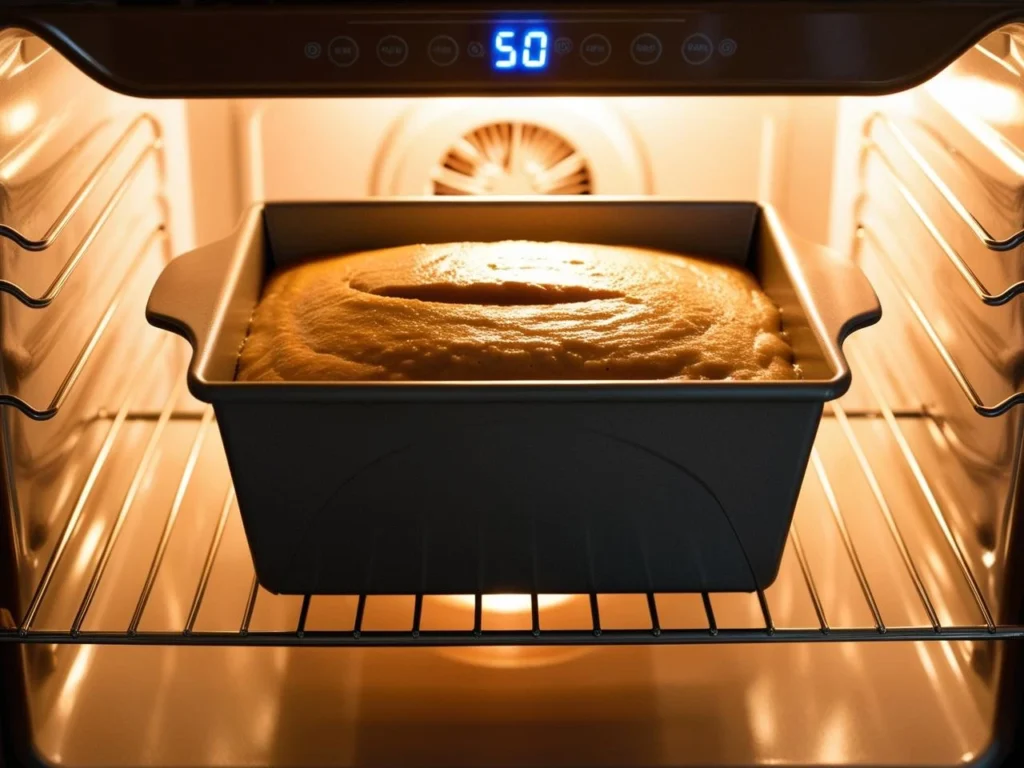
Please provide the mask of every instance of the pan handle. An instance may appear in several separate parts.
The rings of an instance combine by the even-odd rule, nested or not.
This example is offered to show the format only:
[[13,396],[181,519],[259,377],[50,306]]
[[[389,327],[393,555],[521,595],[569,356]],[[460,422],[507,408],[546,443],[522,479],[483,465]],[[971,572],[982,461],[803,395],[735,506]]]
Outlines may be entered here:
[[[239,282],[247,280],[253,264],[262,266],[263,234],[261,206],[256,206],[248,212],[239,228],[227,238],[177,257],[166,266],[153,287],[146,308],[146,318],[152,326],[184,336],[194,350],[188,378],[192,393],[204,400],[200,395],[212,362],[216,366],[214,343],[221,325],[240,319],[230,317],[233,311],[226,298],[236,295]],[[244,324],[249,323],[247,316],[239,320]]]
[[783,251],[782,258],[797,268],[791,271],[795,291],[801,296],[803,307],[812,308],[817,317],[819,330],[824,335],[840,380],[846,380],[839,388],[844,390],[848,386],[849,366],[842,351],[843,342],[853,332],[875,324],[881,319],[882,311],[878,298],[868,278],[854,262],[841,258],[828,248],[795,235],[783,225],[776,212],[767,205],[763,211],[776,243]]
[[802,251],[807,257],[801,259],[802,269],[815,288],[816,304],[821,321],[831,340],[841,347],[846,338],[855,331],[875,324],[881,319],[882,311],[878,298],[870,282],[859,266],[848,260],[842,259],[826,247],[811,243],[801,244]]

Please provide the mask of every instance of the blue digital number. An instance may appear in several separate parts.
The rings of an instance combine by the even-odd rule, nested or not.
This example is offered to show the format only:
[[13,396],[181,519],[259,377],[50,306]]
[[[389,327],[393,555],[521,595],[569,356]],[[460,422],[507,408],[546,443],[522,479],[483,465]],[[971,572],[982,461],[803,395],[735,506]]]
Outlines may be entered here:
[[530,30],[525,36],[522,60],[524,68],[539,69],[544,67],[547,61],[548,41],[548,36],[546,32],[539,30]]
[[494,68],[500,70],[544,70],[548,62],[549,34],[546,30],[536,28],[521,30],[503,28],[495,31],[493,42],[494,55],[493,62]]
[[494,40],[495,50],[505,58],[495,59],[495,67],[499,69],[514,69],[517,63],[517,51],[513,44],[515,40],[515,31],[511,30],[499,30],[496,34]]

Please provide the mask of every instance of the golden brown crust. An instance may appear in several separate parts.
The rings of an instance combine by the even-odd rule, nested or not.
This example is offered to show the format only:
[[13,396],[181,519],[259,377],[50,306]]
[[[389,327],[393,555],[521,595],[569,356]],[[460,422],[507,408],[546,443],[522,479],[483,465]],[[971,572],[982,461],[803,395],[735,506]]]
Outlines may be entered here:
[[581,244],[508,241],[409,246],[326,258],[281,269],[269,279],[241,353],[237,379],[243,381],[333,381],[406,380],[415,381],[522,380],[798,379],[791,349],[781,331],[780,314],[749,273],[735,266],[643,249]]

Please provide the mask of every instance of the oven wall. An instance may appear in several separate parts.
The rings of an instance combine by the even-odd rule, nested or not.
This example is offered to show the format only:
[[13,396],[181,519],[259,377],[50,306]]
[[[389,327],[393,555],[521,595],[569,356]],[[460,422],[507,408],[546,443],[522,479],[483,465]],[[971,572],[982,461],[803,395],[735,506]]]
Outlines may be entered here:
[[507,123],[546,128],[564,138],[588,164],[593,183],[590,194],[648,195],[703,200],[770,200],[800,234],[820,242],[828,241],[830,226],[829,198],[839,100],[832,98],[728,98],[510,98],[259,100],[206,100],[187,103],[190,133],[203,139],[193,143],[191,172],[195,180],[197,240],[207,242],[230,230],[248,201],[337,199],[430,194],[447,151],[466,135],[490,125]]
[[961,549],[995,613],[1006,622],[1017,615],[1018,556],[1013,543],[1013,522],[1018,504],[1022,423],[1020,409],[1012,407],[1024,386],[1024,305],[1018,295],[1024,287],[1024,245],[1009,242],[1024,226],[1024,27],[1015,25],[993,33],[933,80],[914,90],[879,99],[843,99],[840,106],[831,200],[831,245],[855,259],[873,282],[887,316],[881,325],[849,343],[876,376],[881,395],[893,407],[923,412],[929,417],[908,439],[933,487],[935,502],[948,512]]
[[142,309],[152,281],[170,255],[195,246],[186,112],[182,102],[144,102],[115,95],[91,81],[34,37],[11,29],[0,34],[0,216],[4,224],[38,243],[30,249],[9,238],[0,238],[0,276],[7,289],[0,296],[0,377],[4,393],[15,395],[37,411],[46,411],[64,387],[65,396],[52,418],[39,422],[8,406],[0,409],[7,487],[7,505],[16,554],[20,608],[26,605],[44,573],[46,564],[74,510],[75,490],[84,484],[102,446],[102,432],[123,399],[128,373],[160,337],[142,322]]

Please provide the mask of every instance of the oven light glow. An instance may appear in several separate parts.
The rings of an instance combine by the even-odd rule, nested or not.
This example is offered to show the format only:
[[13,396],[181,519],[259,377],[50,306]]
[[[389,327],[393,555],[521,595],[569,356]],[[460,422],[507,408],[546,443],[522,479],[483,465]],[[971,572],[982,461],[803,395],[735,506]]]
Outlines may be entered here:
[[509,28],[500,28],[495,31],[493,41],[493,67],[498,70],[530,70],[537,71],[544,70],[548,64],[549,34],[545,29],[530,28],[521,30]]
[[998,126],[1007,126],[1020,124],[1024,119],[1024,103],[1018,91],[1005,85],[975,76],[952,74],[946,74],[927,83],[925,87],[937,100],[956,114],[967,113]]
[[[482,596],[482,611],[501,614],[527,613],[531,611],[531,597],[526,594],[493,594]],[[573,595],[542,594],[538,596],[538,609],[552,608],[563,604],[571,599]],[[473,595],[457,595],[448,598],[451,602],[472,610],[475,606],[475,599]]]
[[1024,175],[1024,165],[1019,152],[1010,145],[1000,128],[1018,126],[1024,123],[1024,101],[1017,92],[1006,86],[976,77],[950,74],[937,77],[923,86],[955,119],[985,147],[1018,175]]
[[38,115],[38,110],[36,104],[32,102],[25,102],[11,106],[2,113],[2,118],[3,126],[10,134],[19,134],[23,132],[33,125]]

